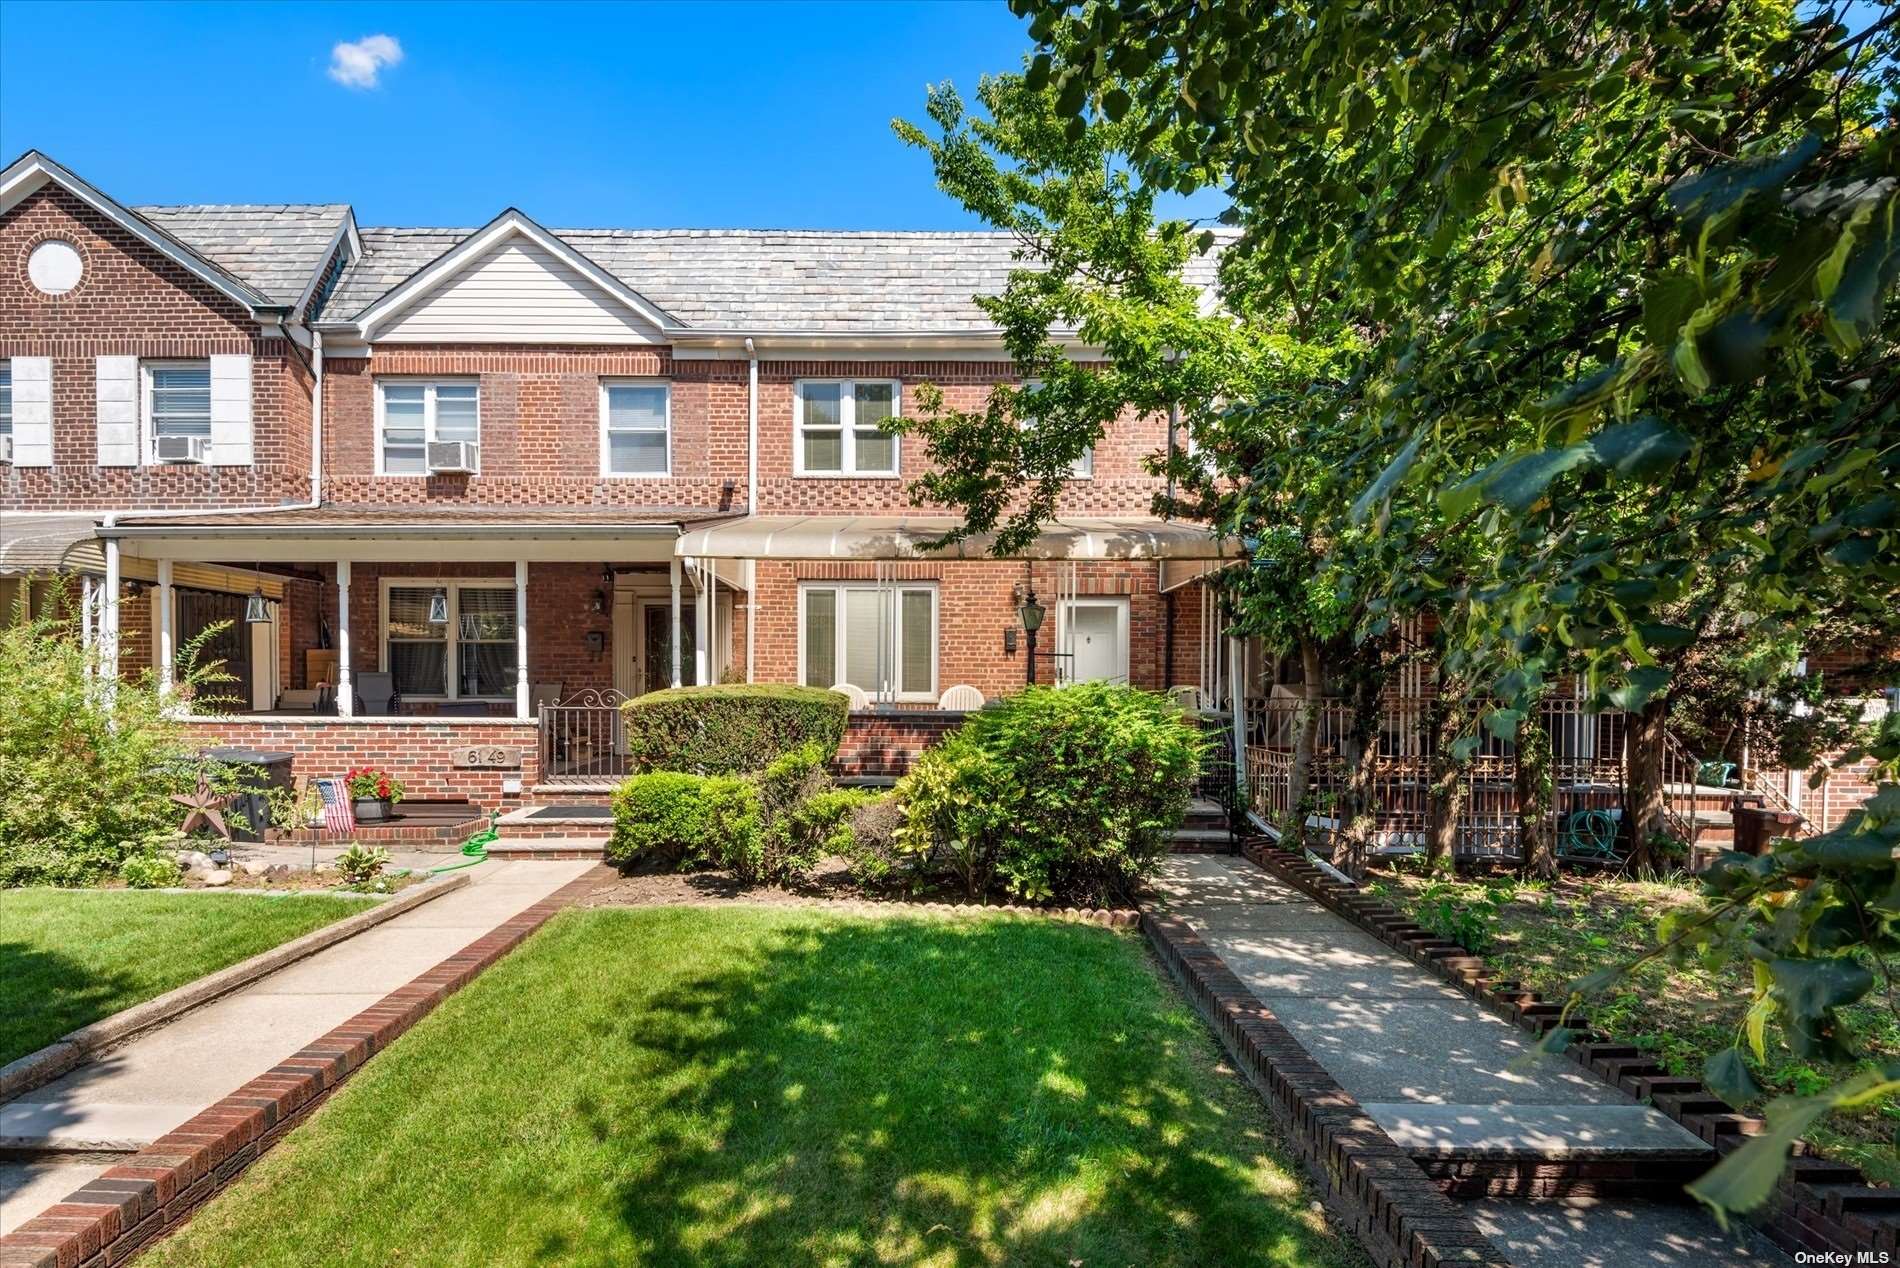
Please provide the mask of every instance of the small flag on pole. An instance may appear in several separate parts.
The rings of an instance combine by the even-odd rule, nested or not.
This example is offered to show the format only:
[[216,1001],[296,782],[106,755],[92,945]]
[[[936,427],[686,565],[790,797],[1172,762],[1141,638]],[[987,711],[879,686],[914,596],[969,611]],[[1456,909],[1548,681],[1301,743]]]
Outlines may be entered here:
[[316,781],[323,806],[323,824],[328,831],[341,835],[351,834],[356,827],[345,781],[337,778],[325,778]]

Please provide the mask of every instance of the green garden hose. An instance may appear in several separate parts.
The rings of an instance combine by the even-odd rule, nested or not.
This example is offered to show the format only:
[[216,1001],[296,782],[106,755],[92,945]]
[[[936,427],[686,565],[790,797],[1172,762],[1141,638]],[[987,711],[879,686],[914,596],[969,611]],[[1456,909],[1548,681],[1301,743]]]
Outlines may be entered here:
[[485,861],[487,845],[499,838],[496,823],[500,811],[493,811],[487,827],[468,838],[459,849],[466,860],[429,869],[429,874],[433,875],[470,867]]

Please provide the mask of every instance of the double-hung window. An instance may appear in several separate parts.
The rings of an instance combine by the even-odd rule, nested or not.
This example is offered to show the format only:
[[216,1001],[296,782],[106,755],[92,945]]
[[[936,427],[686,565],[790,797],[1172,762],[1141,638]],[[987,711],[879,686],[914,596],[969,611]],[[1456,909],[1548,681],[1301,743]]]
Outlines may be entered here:
[[11,438],[13,434],[13,403],[11,362],[7,359],[0,359],[0,459],[11,460]]
[[[1093,475],[1094,447],[1090,446],[1070,464],[1070,477],[1076,479],[1091,479]],[[1018,416],[1018,427],[1024,430],[1031,430],[1037,426],[1037,420],[1031,416]],[[1041,380],[1026,380],[1021,384],[1020,391],[1026,393],[1037,391],[1043,386]]]
[[804,585],[800,597],[800,647],[801,681],[808,686],[830,687],[843,682],[855,685],[874,697],[889,696],[901,700],[934,700],[937,695],[937,591],[934,585],[824,584]]
[[515,687],[517,626],[514,590],[511,583],[485,582],[402,583],[386,586],[384,664],[398,693],[407,698],[511,699]]
[[601,453],[601,474],[608,476],[665,476],[670,474],[670,391],[667,383],[610,381],[602,383],[601,398],[602,430]]
[[211,382],[210,361],[204,360],[153,362],[144,363],[146,409],[151,437],[211,437]]
[[795,474],[801,476],[896,476],[898,472],[898,439],[885,425],[899,413],[900,387],[897,381],[801,380],[795,386],[796,431]]
[[429,473],[428,446],[429,442],[479,441],[479,390],[476,382],[379,381],[379,475],[425,475]]

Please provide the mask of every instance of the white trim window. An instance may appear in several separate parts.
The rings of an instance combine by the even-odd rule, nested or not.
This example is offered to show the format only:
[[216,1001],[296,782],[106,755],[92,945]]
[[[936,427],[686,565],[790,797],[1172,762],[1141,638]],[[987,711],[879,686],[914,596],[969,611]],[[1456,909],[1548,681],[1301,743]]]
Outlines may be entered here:
[[601,385],[601,476],[665,477],[670,475],[670,384],[654,381],[604,380]]
[[[1070,464],[1070,479],[1088,480],[1093,478],[1094,447],[1092,445]],[[1033,379],[1022,382],[1019,387],[1019,392],[1029,392],[1037,390],[1043,386],[1042,381]],[[1018,416],[1018,427],[1022,430],[1032,429],[1038,424],[1034,417]]]
[[938,692],[938,594],[935,584],[895,584],[824,582],[802,584],[799,599],[799,656],[801,683],[826,688],[848,681],[875,698],[935,702]]
[[10,359],[0,357],[0,443],[0,459],[10,461],[12,456],[11,445],[13,433],[13,401],[12,364]]
[[898,436],[884,427],[886,421],[899,415],[901,408],[901,384],[895,380],[798,380],[794,385],[795,434],[794,469],[795,476],[897,477],[899,470]]
[[162,437],[203,437],[208,443],[212,434],[211,401],[211,365],[209,359],[142,362],[144,403],[147,436],[153,440]]
[[[391,673],[396,691],[404,699],[513,701],[515,693],[517,627],[513,581],[386,578],[382,579],[382,670]],[[446,600],[446,621],[432,623],[430,610],[439,591]]]
[[380,378],[377,382],[377,475],[429,475],[428,444],[435,442],[462,441],[480,442],[479,385],[477,380],[434,381]]

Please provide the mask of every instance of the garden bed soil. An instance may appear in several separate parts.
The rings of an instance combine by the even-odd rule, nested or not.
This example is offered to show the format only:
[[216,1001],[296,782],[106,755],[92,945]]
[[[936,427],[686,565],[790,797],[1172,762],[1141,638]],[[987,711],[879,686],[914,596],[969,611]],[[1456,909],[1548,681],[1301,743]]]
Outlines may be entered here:
[[[1439,934],[1460,941],[1485,958],[1496,973],[1557,1000],[1570,982],[1594,970],[1628,959],[1654,943],[1656,923],[1667,912],[1701,903],[1693,885],[1668,881],[1646,882],[1617,877],[1566,875],[1546,885],[1508,879],[1437,881],[1412,871],[1376,872],[1370,883],[1373,892]],[[1701,1078],[1706,1057],[1733,1042],[1751,995],[1747,964],[1732,963],[1717,971],[1650,960],[1636,970],[1627,988],[1592,1001],[1588,1010],[1595,1028],[1654,1053],[1672,1075]],[[1824,1155],[1859,1167],[1871,1181],[1900,1185],[1900,1104],[1891,1101],[1858,1114],[1833,1116],[1812,1129],[1805,1138]],[[1840,1072],[1792,1056],[1771,1032],[1766,1067],[1754,1071],[1769,1095],[1814,1093],[1831,1084]],[[1845,1015],[1871,1058],[1891,1061],[1900,1057],[1900,1023],[1874,992]],[[1486,895],[1500,901],[1493,916],[1484,915]],[[1888,967],[1900,975],[1900,959]]]

